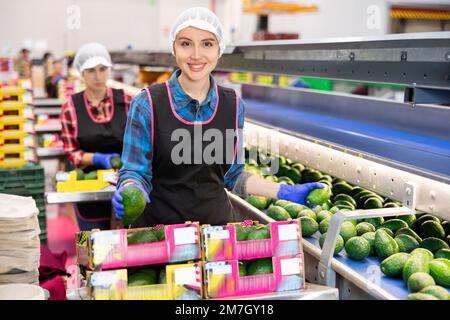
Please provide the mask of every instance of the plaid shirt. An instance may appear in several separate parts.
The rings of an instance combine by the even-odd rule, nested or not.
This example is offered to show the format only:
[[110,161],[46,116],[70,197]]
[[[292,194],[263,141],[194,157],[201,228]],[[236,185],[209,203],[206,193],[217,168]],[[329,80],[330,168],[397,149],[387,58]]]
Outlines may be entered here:
[[[75,108],[72,99],[70,99],[63,104],[61,116],[62,132],[62,138],[64,145],[65,152],[69,155],[69,160],[77,167],[81,167],[81,164],[84,153],[80,148],[77,136],[78,128],[78,123]],[[106,123],[110,121],[112,116],[112,106],[110,102],[110,98],[112,94],[112,90],[108,89],[105,97],[97,106],[93,106],[91,102],[87,99],[89,111],[95,123]],[[126,111],[128,114],[128,104],[126,104]],[[125,97],[125,101],[128,101],[128,97]]]
[[[152,162],[151,121],[152,118],[150,104],[146,91],[141,91],[131,102],[130,111],[127,122],[124,138],[124,146],[122,154],[122,158],[123,166],[119,172],[118,186],[128,180],[132,180],[141,184],[149,194],[152,189]],[[198,106],[198,102],[190,98],[183,90],[177,78],[181,71],[177,70],[171,77],[168,82],[175,111],[183,119],[190,122],[199,121],[204,121],[210,118],[214,112],[214,108],[217,101],[214,78],[210,76],[211,87],[205,100],[201,106]],[[232,190],[238,178],[244,170],[244,164],[240,161],[235,161],[230,169],[227,173],[224,180],[224,185],[228,190]],[[238,126],[241,132],[244,125],[244,104],[239,97],[238,104]],[[243,151],[243,139],[240,134],[238,148]]]

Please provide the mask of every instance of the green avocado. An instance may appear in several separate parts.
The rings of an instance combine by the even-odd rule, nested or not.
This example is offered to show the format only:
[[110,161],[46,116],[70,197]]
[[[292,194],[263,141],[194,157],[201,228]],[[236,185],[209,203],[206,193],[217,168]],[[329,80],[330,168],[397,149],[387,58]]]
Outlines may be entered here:
[[145,268],[147,269],[142,269],[128,276],[128,286],[140,286],[156,284],[157,282],[157,274],[155,270],[151,268]]
[[305,200],[305,201],[309,206],[313,206],[320,205],[327,202],[330,198],[331,194],[331,189],[327,186],[321,189],[317,188],[312,190],[308,195]]
[[131,186],[122,191],[121,195],[124,208],[124,213],[123,222],[125,226],[132,224],[143,212],[146,206],[146,201],[144,193],[138,188],[134,186]]
[[121,169],[122,165],[122,162],[120,157],[112,157],[110,160],[110,164],[112,169],[118,170]]
[[277,221],[285,221],[291,218],[291,217],[286,209],[276,206],[271,206],[267,211],[267,216]]
[[258,259],[248,261],[247,270],[247,275],[269,274],[273,273],[273,265],[272,258],[266,258],[262,259]]
[[153,242],[157,242],[159,241],[152,230],[144,230],[132,233],[131,233],[127,235],[128,245],[135,244],[148,243]]

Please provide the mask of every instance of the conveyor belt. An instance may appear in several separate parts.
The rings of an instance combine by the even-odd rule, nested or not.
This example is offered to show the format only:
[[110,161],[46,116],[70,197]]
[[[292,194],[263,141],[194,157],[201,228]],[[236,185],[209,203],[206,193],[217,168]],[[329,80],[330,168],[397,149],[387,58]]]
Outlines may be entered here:
[[434,137],[415,134],[404,131],[396,130],[374,125],[301,110],[297,110],[275,103],[269,103],[245,98],[246,112],[246,118],[301,134],[310,136],[356,150],[412,166],[424,171],[431,171],[441,175],[450,176],[450,141]]
[[[410,293],[404,281],[400,278],[398,279],[385,276],[380,269],[380,265],[382,260],[378,257],[371,256],[363,260],[359,261],[351,260],[346,254],[344,249],[339,254],[334,256],[335,259],[344,264],[360,275],[377,283],[379,287],[401,300],[405,300]],[[320,233],[318,232],[311,237],[303,239],[319,248],[319,241]],[[450,292],[450,288],[446,289]]]

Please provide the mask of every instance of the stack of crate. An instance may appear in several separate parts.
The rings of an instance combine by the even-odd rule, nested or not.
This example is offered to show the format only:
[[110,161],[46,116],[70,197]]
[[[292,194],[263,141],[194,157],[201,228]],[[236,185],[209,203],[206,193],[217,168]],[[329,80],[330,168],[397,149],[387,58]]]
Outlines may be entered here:
[[32,197],[35,201],[36,205],[39,210],[38,220],[41,231],[40,236],[41,242],[46,245],[47,241],[46,216],[45,197],[44,199],[45,187],[45,177],[43,168],[39,165],[33,165],[20,168],[0,168],[0,193],[10,194],[19,196]]
[[45,244],[47,241],[44,192],[45,194],[45,180],[43,168],[36,164],[37,160],[36,151],[36,141],[34,127],[34,118],[33,95],[31,85],[31,81],[23,79],[16,81],[11,81],[7,83],[0,83],[0,193],[6,193],[20,196],[33,197],[39,210],[39,222],[41,229],[41,241]]
[[77,234],[76,245],[80,285],[82,287],[86,286],[88,299],[101,300],[197,300],[202,298],[202,277],[200,257],[200,245],[199,226],[198,222],[185,222],[187,223],[146,228],[130,229],[81,231]]
[[255,221],[245,221],[241,223],[231,223],[221,226],[202,225],[201,231],[202,245],[202,254],[204,278],[203,295],[206,299],[233,297],[288,291],[303,290],[305,286],[304,262],[301,238],[301,227],[298,219],[292,219],[287,221],[278,221],[263,225]]

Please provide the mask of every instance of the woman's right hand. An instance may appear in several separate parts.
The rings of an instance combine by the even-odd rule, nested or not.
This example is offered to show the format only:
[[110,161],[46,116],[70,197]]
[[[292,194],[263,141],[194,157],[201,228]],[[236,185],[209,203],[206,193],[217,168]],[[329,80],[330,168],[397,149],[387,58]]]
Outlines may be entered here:
[[115,192],[112,199],[112,204],[114,211],[116,220],[122,220],[124,215],[124,210],[123,201],[121,193],[126,189],[132,186],[134,186],[140,189],[143,193],[145,197],[147,205],[150,201],[149,197],[147,193],[140,184],[135,183],[131,183],[126,185],[125,185],[118,188]]

